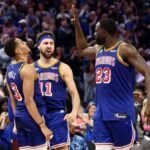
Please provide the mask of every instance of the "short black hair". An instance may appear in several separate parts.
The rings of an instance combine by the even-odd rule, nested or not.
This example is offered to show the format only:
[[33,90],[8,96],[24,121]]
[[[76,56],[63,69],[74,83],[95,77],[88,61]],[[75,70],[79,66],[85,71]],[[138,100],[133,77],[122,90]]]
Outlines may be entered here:
[[45,35],[50,35],[54,40],[55,42],[55,35],[50,31],[44,31],[40,33],[39,33],[36,38],[36,42],[37,44],[39,40]]
[[15,38],[11,38],[7,41],[6,42],[4,46],[4,50],[6,54],[10,57],[15,57],[15,52],[17,45],[17,41],[16,43]]
[[114,20],[110,18],[103,18],[105,19],[101,19],[100,22],[100,27],[107,31],[110,35],[115,35],[117,32],[117,26]]

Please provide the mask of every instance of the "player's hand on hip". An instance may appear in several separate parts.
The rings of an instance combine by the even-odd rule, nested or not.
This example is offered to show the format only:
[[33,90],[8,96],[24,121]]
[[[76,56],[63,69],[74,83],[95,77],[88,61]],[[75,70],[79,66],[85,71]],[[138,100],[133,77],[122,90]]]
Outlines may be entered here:
[[74,122],[76,118],[77,113],[72,112],[70,113],[65,115],[64,120],[65,120],[70,123]]
[[44,122],[42,125],[40,125],[41,130],[44,135],[46,139],[46,141],[48,141],[52,139],[53,137],[53,132],[49,129],[47,127]]

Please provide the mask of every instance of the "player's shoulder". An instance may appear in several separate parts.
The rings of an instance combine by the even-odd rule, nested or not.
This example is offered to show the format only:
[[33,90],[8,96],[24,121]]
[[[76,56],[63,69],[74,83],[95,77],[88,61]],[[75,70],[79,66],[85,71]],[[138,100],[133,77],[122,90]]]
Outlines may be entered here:
[[23,69],[28,69],[29,70],[34,68],[34,64],[33,63],[31,64],[26,64],[28,63],[24,64]]
[[24,74],[29,75],[27,74],[31,75],[34,74],[35,71],[34,66],[33,64],[25,64],[20,71],[23,75]]
[[120,49],[128,49],[128,50],[136,48],[131,44],[126,42],[121,42],[120,47],[119,45]]
[[60,75],[63,77],[66,75],[72,74],[72,70],[70,66],[67,64],[63,62],[61,62],[59,69]]
[[94,47],[97,51],[98,50],[102,48],[104,46],[102,45],[95,44]]
[[33,63],[27,65],[29,65],[34,68],[34,66],[35,62]]
[[137,49],[135,48],[136,47],[131,44],[126,42],[122,42],[119,47],[119,52],[123,57],[127,57],[133,55],[135,55],[137,53]]
[[104,45],[101,45],[95,44],[93,47],[97,53],[101,48],[102,50],[103,46]]
[[71,69],[69,65],[63,62],[60,63],[60,68],[67,70],[65,69]]
[[96,55],[101,51],[104,46],[103,45],[99,45],[97,44],[95,45],[94,46],[94,50],[95,48]]

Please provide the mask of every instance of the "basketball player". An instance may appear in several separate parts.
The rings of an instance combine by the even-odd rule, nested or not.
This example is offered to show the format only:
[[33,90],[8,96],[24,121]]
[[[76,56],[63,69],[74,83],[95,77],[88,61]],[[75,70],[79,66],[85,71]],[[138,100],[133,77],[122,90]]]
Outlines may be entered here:
[[[57,150],[68,150],[68,146],[70,141],[69,138],[69,131],[67,122],[73,122],[76,117],[80,101],[76,86],[73,79],[73,74],[71,68],[66,64],[53,57],[53,55],[55,47],[55,37],[53,33],[46,31],[42,31],[37,37],[37,44],[38,48],[40,51],[40,59],[36,62],[34,64],[36,70],[38,74],[38,77],[40,81],[41,91],[45,101],[46,105],[46,118],[48,127],[52,130],[54,136],[53,137],[50,143],[51,144],[51,148]],[[66,88],[67,88],[70,94],[72,100],[72,104],[73,108],[71,113],[70,114],[66,114],[65,109],[66,109],[66,105],[67,93]]]
[[111,150],[112,147],[119,150],[129,150],[133,145],[135,141],[136,137],[136,132],[134,127],[135,119],[134,105],[133,92],[135,84],[135,69],[136,69],[145,76],[145,84],[147,88],[147,92],[148,104],[146,114],[147,114],[148,122],[150,121],[150,71],[143,58],[139,54],[134,46],[125,42],[120,41],[116,38],[117,28],[115,23],[111,18],[103,19],[98,22],[96,26],[95,33],[96,45],[92,47],[88,47],[88,46],[81,29],[76,9],[73,4],[72,8],[74,19],[77,46],[81,55],[91,59],[93,59],[96,57],[95,67],[96,81],[96,111],[94,117],[94,141],[96,146],[96,150]]
[[9,93],[11,98],[11,102],[13,110],[15,116],[15,120],[17,132],[17,135],[19,143],[19,149],[22,150],[47,150],[46,140],[47,141],[51,139],[52,133],[46,126],[42,116],[44,116],[46,112],[45,109],[45,105],[42,99],[41,92],[40,93],[39,83],[36,77],[37,76],[36,74],[33,66],[26,64],[28,54],[30,51],[25,42],[17,38],[13,38],[9,40],[6,43],[4,48],[7,55],[13,58],[13,60],[9,65],[7,69],[7,85]]

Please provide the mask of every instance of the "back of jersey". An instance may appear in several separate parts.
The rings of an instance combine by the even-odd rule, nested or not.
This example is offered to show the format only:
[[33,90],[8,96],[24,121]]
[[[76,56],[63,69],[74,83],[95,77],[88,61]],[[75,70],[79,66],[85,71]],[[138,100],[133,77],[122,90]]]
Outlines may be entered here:
[[[20,71],[22,68],[26,63],[24,62],[19,62],[21,63],[11,64],[9,65],[7,69],[7,82],[14,97],[16,101],[16,109],[15,116],[16,114],[19,115],[26,114],[30,115],[29,114],[26,107],[24,98],[23,89],[23,82],[20,76]],[[40,91],[39,84],[38,80],[35,80],[34,85],[34,97],[33,97],[37,106],[38,110],[41,115],[44,115],[45,113],[45,105],[42,99],[41,93]]]

